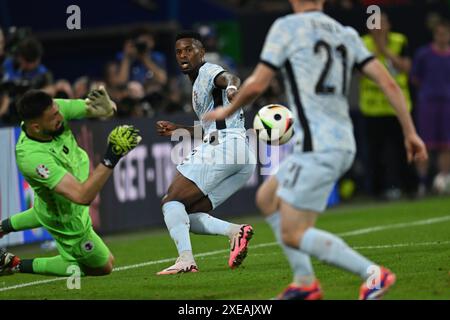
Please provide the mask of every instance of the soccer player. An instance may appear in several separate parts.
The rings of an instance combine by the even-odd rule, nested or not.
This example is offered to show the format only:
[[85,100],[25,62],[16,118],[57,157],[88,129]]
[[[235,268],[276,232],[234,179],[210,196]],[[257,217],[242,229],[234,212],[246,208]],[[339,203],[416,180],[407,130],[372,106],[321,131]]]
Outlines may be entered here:
[[294,113],[297,136],[301,143],[281,165],[277,175],[270,178],[259,188],[256,199],[257,204],[271,226],[287,257],[294,274],[294,282],[280,294],[279,299],[322,299],[322,292],[311,265],[310,256],[358,275],[364,280],[360,290],[359,299],[378,299],[395,281],[395,275],[388,269],[377,265],[353,250],[341,239],[335,235],[315,227],[316,220],[326,206],[328,196],[337,180],[352,164],[356,150],[346,95],[353,66],[357,67],[380,87],[394,108],[403,130],[405,145],[409,161],[427,159],[427,152],[422,141],[418,136],[406,106],[405,98],[398,86],[381,63],[370,54],[353,28],[343,26],[322,12],[324,0],[290,0],[294,13],[276,20],[268,33],[261,55],[261,60],[230,105],[217,109],[203,118],[209,120],[225,118],[243,105],[250,103],[266,89],[278,70],[283,69],[288,99]]
[[59,255],[52,257],[29,259],[21,259],[2,248],[0,252],[0,273],[20,272],[61,276],[72,274],[74,265],[80,267],[80,275],[106,275],[112,272],[114,259],[109,249],[98,235],[94,232],[89,214],[89,206],[110,176],[119,160],[137,145],[142,140],[133,126],[118,126],[108,136],[108,147],[101,164],[89,176],[89,159],[85,151],[78,146],[73,134],[68,125],[68,120],[89,117],[111,117],[116,107],[103,87],[89,93],[87,101],[53,99],[44,91],[32,90],[24,94],[18,104],[18,112],[22,120],[22,131],[16,145],[16,157],[19,170],[35,192],[35,202],[32,208],[2,221],[0,227],[0,237],[10,232],[43,227],[50,233],[56,242]]
[[[237,225],[213,217],[207,213],[222,203],[245,184],[255,170],[256,160],[248,145],[244,123],[243,110],[237,109],[223,121],[201,121],[204,137],[203,143],[194,149],[189,157],[177,166],[177,173],[162,201],[162,208],[164,219],[170,234],[176,245],[179,256],[175,264],[161,271],[158,275],[174,274],[184,272],[197,272],[198,268],[193,256],[189,233],[219,235],[229,236],[231,248],[228,264],[231,269],[240,265],[246,256],[248,244],[254,231],[250,225]],[[205,50],[198,33],[187,31],[176,35],[176,58],[182,72],[188,76],[193,85],[192,101],[194,110],[199,118],[217,106],[226,103],[234,97],[240,84],[239,78],[227,72],[219,66],[204,61]],[[194,128],[175,124],[167,121],[158,121],[156,125],[159,135],[170,136],[176,129],[183,128],[194,134]]]

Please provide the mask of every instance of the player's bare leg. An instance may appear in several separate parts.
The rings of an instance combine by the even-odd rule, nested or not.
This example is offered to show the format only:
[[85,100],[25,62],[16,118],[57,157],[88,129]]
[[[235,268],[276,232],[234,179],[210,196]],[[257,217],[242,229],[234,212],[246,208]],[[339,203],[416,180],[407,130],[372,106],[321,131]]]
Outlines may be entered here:
[[[323,230],[318,229],[314,227],[319,213],[295,208],[281,199],[280,206],[282,235],[282,239],[285,244],[293,248],[298,249],[309,255],[313,256],[322,261],[356,274],[360,276],[365,281],[361,287],[360,295],[360,299],[375,299],[380,298],[395,281],[395,275],[387,269],[379,266],[361,255],[352,249],[341,239],[337,236]],[[368,283],[366,281],[371,275],[373,271],[377,277],[374,282]]]
[[281,236],[280,214],[279,210],[280,200],[276,193],[278,186],[278,182],[275,176],[270,176],[259,188],[256,195],[256,203],[261,212],[272,229],[278,242],[287,258],[294,275],[293,280],[289,287],[278,296],[279,299],[320,299],[322,296],[319,285],[315,277],[312,266],[311,261],[309,256],[297,249],[292,248],[283,243]]
[[253,234],[253,230],[251,226],[245,224],[241,225],[231,223],[214,217],[209,214],[213,207],[210,199],[206,196],[205,196],[187,208],[190,222],[190,231],[195,234],[210,235],[220,235],[227,236],[229,239],[231,248],[228,262],[229,268],[235,268],[241,265],[247,254],[248,244]]

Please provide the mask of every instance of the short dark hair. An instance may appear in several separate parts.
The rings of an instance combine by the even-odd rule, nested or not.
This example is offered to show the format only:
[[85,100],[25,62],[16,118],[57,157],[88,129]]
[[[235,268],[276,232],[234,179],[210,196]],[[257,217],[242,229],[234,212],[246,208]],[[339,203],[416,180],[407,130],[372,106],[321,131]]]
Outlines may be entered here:
[[17,111],[20,117],[23,121],[35,119],[39,118],[43,114],[45,110],[52,106],[53,102],[52,97],[44,91],[38,90],[30,90],[23,95],[19,100],[17,104]]
[[203,40],[200,34],[197,32],[190,30],[186,30],[179,32],[176,36],[176,40],[174,41],[177,41],[181,39],[191,38],[192,39],[198,40],[203,47]]
[[19,43],[17,50],[17,55],[23,57],[25,61],[30,62],[34,62],[41,58],[43,54],[43,48],[40,42],[36,39],[32,37],[28,37],[30,38],[26,38]]

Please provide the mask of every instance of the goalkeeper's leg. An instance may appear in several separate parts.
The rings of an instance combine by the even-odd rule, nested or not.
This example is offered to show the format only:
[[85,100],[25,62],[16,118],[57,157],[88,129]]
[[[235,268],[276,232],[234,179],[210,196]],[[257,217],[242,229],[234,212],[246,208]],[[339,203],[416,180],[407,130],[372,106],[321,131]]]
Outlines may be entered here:
[[29,273],[60,276],[70,276],[76,273],[82,276],[88,275],[95,276],[106,275],[111,273],[113,268],[114,258],[107,247],[98,235],[92,229],[78,241],[72,245],[68,245],[60,240],[56,240],[59,253],[59,256],[41,258],[27,259],[22,259],[4,249],[0,249],[0,274],[19,272],[22,273]]
[[30,209],[14,215],[0,222],[0,238],[7,234],[11,232],[20,231],[37,228],[42,226],[38,220],[36,216],[34,208],[30,208]]

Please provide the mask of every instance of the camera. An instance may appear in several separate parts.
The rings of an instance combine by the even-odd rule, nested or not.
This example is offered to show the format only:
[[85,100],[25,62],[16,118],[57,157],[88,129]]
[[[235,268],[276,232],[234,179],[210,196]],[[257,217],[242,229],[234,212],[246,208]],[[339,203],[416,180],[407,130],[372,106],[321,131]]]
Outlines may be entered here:
[[142,40],[136,40],[135,42],[134,40],[134,45],[139,55],[140,54],[145,54],[147,52],[148,46],[146,42]]

